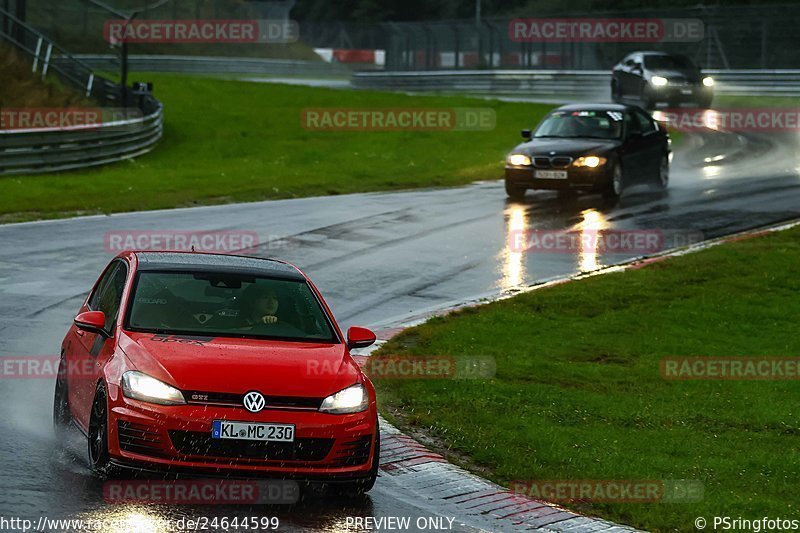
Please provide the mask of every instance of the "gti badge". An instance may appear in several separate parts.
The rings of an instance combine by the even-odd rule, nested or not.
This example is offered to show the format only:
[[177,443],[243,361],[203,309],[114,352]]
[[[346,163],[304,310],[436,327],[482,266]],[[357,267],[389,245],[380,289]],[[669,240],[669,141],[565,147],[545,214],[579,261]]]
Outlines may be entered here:
[[245,408],[249,411],[255,413],[260,412],[265,406],[265,400],[264,396],[260,392],[252,391],[247,393],[244,397],[243,403]]

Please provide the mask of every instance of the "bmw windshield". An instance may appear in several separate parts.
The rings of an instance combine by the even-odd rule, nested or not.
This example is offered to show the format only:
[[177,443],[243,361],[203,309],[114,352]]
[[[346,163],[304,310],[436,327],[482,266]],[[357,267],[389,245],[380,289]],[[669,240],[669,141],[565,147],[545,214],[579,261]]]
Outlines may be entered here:
[[305,281],[288,280],[238,275],[190,272],[154,272],[146,271],[138,274],[127,315],[126,328],[132,331],[189,335],[268,338],[283,340],[338,343],[324,311],[311,289]]
[[616,139],[621,138],[623,113],[619,111],[610,111],[581,110],[577,111],[556,111],[546,117],[533,134],[533,138],[546,138],[550,137],[563,138],[583,138]]
[[644,58],[644,64],[647,69],[656,71],[663,70],[686,71],[694,71],[698,69],[689,59],[683,56],[669,55],[646,55]]

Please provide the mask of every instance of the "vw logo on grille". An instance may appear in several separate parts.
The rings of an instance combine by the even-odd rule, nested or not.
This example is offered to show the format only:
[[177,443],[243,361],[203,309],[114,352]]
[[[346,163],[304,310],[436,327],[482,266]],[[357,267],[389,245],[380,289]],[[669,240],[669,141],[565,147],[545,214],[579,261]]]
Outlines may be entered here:
[[265,406],[265,400],[264,396],[260,392],[252,391],[247,393],[244,397],[243,403],[245,408],[249,411],[255,413],[260,412]]

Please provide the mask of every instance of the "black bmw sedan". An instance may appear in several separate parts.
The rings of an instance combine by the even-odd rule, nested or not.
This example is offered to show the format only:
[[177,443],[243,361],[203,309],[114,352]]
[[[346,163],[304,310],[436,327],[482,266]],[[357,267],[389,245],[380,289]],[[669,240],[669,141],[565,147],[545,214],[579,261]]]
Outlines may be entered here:
[[548,114],[534,131],[521,130],[525,142],[515,147],[507,157],[505,167],[505,186],[508,196],[513,199],[521,199],[529,189],[548,189],[568,193],[576,191],[596,191],[611,199],[619,198],[626,186],[641,183],[650,184],[665,190],[669,181],[670,141],[667,130],[639,107],[616,104],[573,104],[560,107]]
[[613,67],[611,85],[612,100],[618,103],[635,100],[645,108],[652,109],[659,103],[664,102],[671,106],[686,103],[703,108],[709,108],[712,102],[714,81],[712,77],[703,75],[699,67],[686,56],[659,52],[633,52]]

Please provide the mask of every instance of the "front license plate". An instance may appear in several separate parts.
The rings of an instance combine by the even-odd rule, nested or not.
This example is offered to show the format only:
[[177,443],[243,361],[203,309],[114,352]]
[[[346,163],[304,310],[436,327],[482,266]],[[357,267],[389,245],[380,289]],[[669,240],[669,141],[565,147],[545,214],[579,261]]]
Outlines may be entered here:
[[567,179],[568,175],[567,171],[551,170],[535,170],[535,177],[541,179]]
[[263,441],[294,442],[295,426],[286,424],[253,423],[247,422],[235,422],[220,420],[214,420],[212,427],[212,438],[217,439],[229,439]]
[[690,89],[683,89],[682,88],[681,93],[685,95],[690,95],[692,94],[692,90]]

